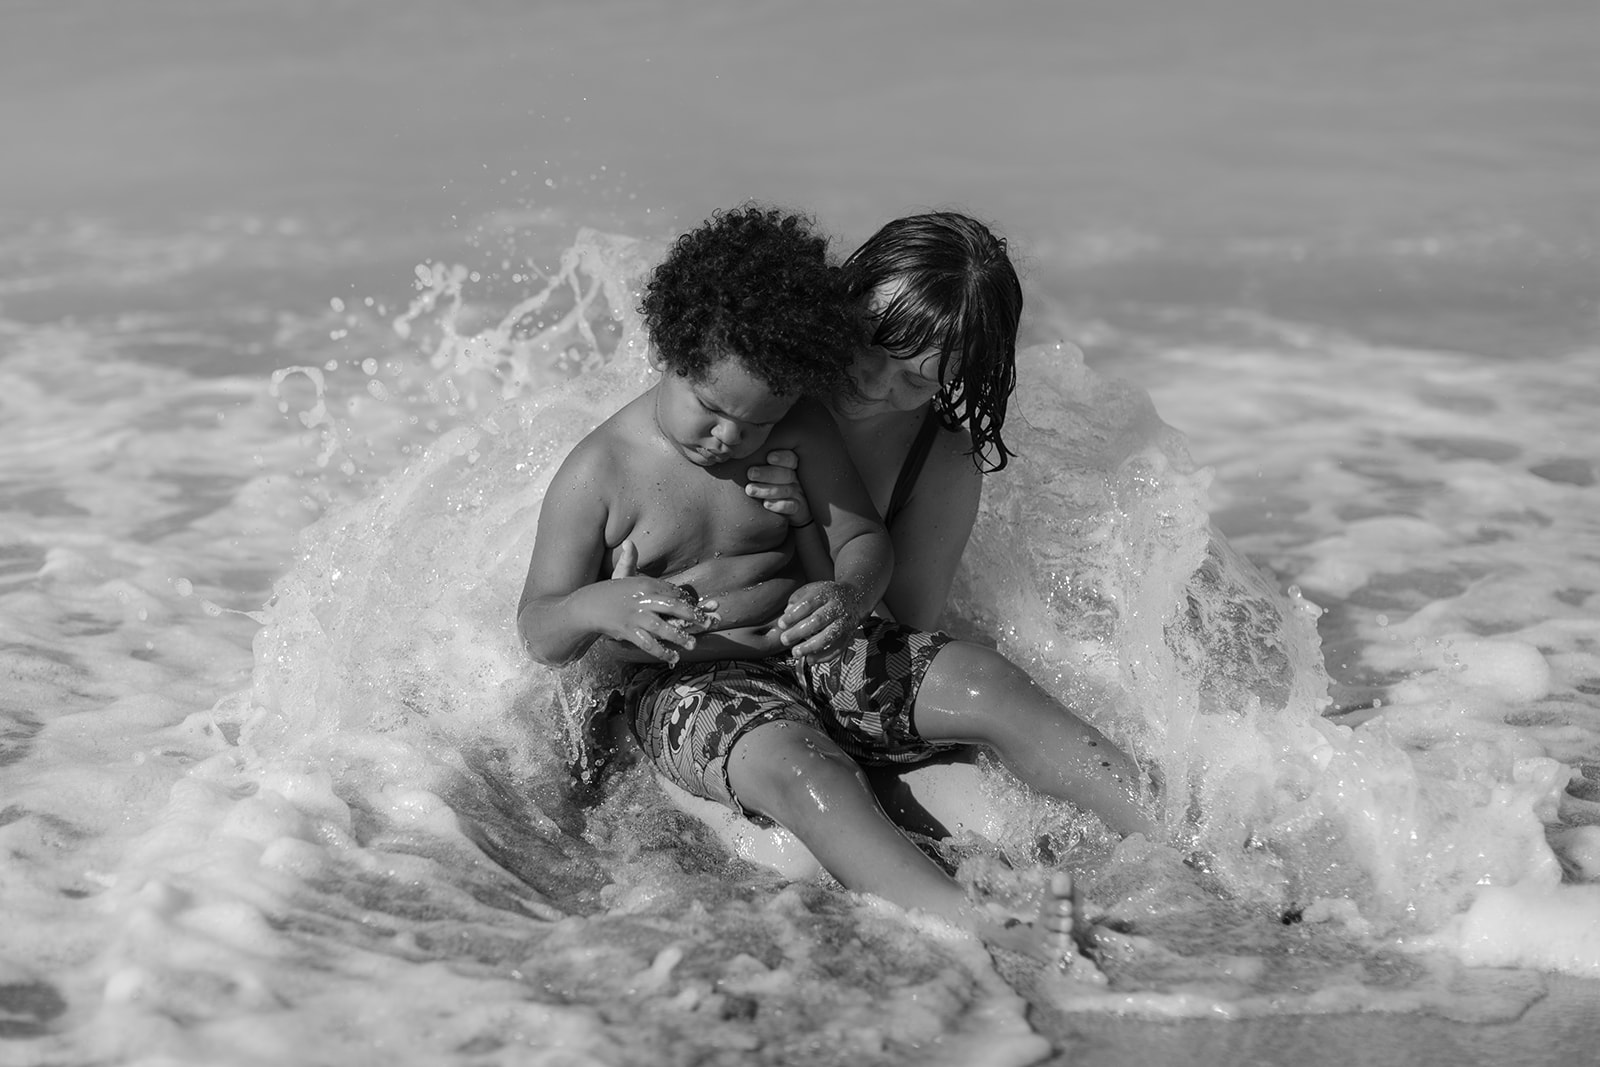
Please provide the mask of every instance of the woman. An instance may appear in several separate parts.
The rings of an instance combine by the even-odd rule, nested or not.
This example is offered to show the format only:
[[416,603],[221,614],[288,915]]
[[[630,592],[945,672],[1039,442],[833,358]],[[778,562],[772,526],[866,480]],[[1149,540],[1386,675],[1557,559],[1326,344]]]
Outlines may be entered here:
[[[1009,397],[1015,385],[1016,340],[1024,297],[1004,241],[979,221],[959,213],[939,212],[903,217],[884,226],[850,256],[845,265],[853,296],[860,300],[869,324],[869,341],[850,369],[853,388],[830,405],[848,452],[888,528],[895,552],[895,572],[877,612],[922,630],[936,629],[975,521],[985,472],[1003,469],[1010,454],[1001,437]],[[749,471],[748,493],[801,529],[813,518],[796,481],[797,455],[777,450]],[[883,767],[868,772],[884,806],[900,824],[931,836],[946,837],[949,830],[897,768]],[[971,762],[967,753],[943,759]]]
[[[872,333],[852,368],[853,391],[835,398],[831,408],[850,455],[888,527],[895,548],[896,570],[879,612],[919,628],[933,629],[942,612],[975,520],[984,472],[1003,469],[1010,454],[1001,437],[1009,397],[1015,383],[1016,340],[1023,301],[1021,286],[1002,239],[981,222],[959,213],[942,212],[903,217],[884,226],[849,257],[845,265],[853,295],[862,301]],[[779,451],[749,471],[748,493],[801,528],[812,519],[794,476],[799,461],[793,452]]]

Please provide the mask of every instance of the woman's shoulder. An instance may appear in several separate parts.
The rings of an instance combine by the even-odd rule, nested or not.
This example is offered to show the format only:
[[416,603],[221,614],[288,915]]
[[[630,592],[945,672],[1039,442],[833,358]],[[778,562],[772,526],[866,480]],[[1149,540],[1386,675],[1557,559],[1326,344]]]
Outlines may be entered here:
[[[901,517],[911,518],[914,524],[925,523],[931,515],[969,514],[976,509],[982,486],[982,475],[970,454],[972,443],[970,435],[965,429],[948,429],[941,425],[930,435],[922,435],[921,447],[926,450],[918,457],[918,443],[914,443],[902,465],[901,477],[889,509],[891,524],[897,526]],[[916,467],[914,473],[905,468]]]
[[834,447],[843,448],[840,430],[826,407],[814,400],[802,397],[774,427],[767,444],[767,449],[798,449],[802,446],[826,443]]
[[972,437],[969,431],[963,426],[950,427],[941,422],[937,413],[930,410],[928,416],[938,427],[935,438],[936,448],[966,453],[972,449]]
[[941,425],[934,437],[927,457],[925,470],[940,476],[941,484],[952,481],[974,484],[981,483],[982,473],[975,462],[973,454],[973,441],[970,433],[963,427],[951,429]]

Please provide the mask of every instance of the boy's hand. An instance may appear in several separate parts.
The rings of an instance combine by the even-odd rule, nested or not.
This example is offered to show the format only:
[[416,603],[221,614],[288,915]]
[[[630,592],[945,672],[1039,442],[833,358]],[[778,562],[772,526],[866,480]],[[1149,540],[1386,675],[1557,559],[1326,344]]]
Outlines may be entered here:
[[790,596],[786,610],[777,623],[782,644],[798,659],[814,663],[824,661],[840,654],[856,634],[863,611],[860,594],[851,586],[833,580],[806,584]]
[[625,540],[619,549],[611,580],[591,587],[592,595],[600,599],[599,613],[602,632],[615,639],[633,645],[654,658],[676,665],[680,650],[692,649],[695,644],[694,634],[707,628],[706,614],[717,607],[716,601],[692,601],[684,594],[687,588],[663,580],[637,575],[637,546]]
[[680,587],[661,579],[636,576],[612,579],[585,588],[586,610],[592,619],[595,632],[631,645],[657,659],[675,665],[681,652],[695,647],[695,634],[703,629],[704,611],[697,611],[697,603],[686,599]]
[[780,449],[767,453],[765,465],[754,465],[747,469],[748,484],[745,489],[747,495],[760,501],[767,510],[785,516],[792,527],[804,527],[812,522],[811,510],[797,476],[799,458],[792,449]]

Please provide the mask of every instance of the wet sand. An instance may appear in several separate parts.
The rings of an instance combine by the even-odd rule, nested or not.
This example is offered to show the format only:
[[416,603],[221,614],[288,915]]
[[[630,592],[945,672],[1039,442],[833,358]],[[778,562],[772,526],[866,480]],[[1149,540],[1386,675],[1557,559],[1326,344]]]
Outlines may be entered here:
[[1089,1013],[1063,1014],[1035,1007],[1029,1021],[1057,1047],[1047,1067],[1255,1067],[1390,1067],[1505,1067],[1594,1062],[1600,1047],[1600,982],[1547,975],[1548,992],[1515,1021],[1503,1023],[1469,1023],[1410,1013],[1281,1016],[1239,1021],[1159,1021]]

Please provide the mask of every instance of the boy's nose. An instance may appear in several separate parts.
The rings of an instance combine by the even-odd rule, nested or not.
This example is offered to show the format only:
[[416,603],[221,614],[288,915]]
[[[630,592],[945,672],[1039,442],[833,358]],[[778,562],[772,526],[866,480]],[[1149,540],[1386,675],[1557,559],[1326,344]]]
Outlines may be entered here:
[[743,436],[738,425],[731,423],[723,423],[714,428],[713,435],[726,446],[731,448],[737,446]]

